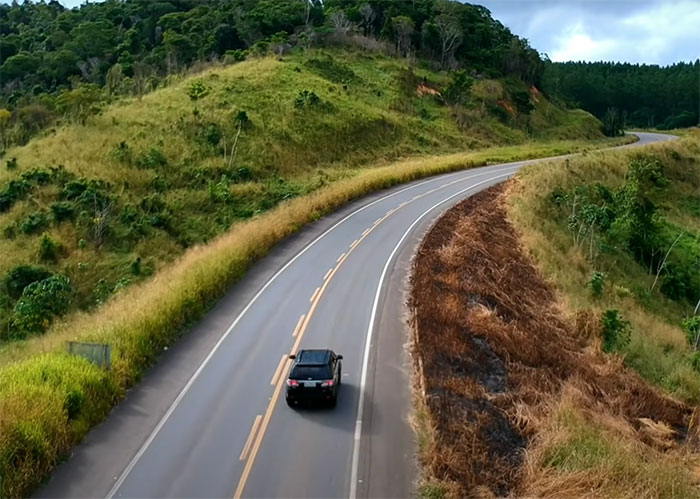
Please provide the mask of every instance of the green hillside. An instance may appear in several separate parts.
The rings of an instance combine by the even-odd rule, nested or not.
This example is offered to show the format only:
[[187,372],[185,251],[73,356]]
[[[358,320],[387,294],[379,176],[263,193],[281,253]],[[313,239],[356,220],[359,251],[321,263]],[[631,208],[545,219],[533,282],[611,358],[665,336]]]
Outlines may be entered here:
[[8,284],[0,289],[0,334],[6,339],[19,338],[44,330],[50,317],[33,316],[21,324],[17,304],[25,285],[53,274],[70,278],[70,308],[88,309],[102,303],[120,289],[149,275],[191,246],[208,241],[235,223],[267,210],[286,199],[306,194],[335,181],[355,175],[359,169],[404,157],[482,149],[491,146],[525,144],[534,140],[600,139],[599,122],[583,111],[566,111],[551,104],[535,89],[511,79],[490,80],[469,77],[464,73],[437,72],[387,56],[340,50],[313,50],[280,57],[266,57],[229,65],[219,65],[139,98],[124,98],[83,123],[58,127],[24,146],[8,149],[0,175],[0,254],[0,274]]

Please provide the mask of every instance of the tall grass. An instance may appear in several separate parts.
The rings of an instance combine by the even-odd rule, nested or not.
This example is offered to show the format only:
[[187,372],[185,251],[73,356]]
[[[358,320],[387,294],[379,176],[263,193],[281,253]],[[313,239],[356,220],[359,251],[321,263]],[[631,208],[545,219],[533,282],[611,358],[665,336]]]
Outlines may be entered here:
[[[613,188],[623,184],[629,161],[642,154],[659,159],[665,167],[665,174],[672,180],[663,198],[658,200],[663,216],[690,234],[698,234],[700,223],[686,200],[698,199],[697,190],[700,177],[700,151],[696,133],[674,142],[648,146],[642,151],[610,151],[594,153],[562,162],[550,163],[547,168],[527,167],[522,170],[509,202],[509,212],[527,247],[546,277],[554,282],[567,312],[574,317],[580,310],[592,310],[599,313],[607,309],[619,309],[623,317],[632,323],[632,340],[622,351],[627,365],[634,368],[647,379],[687,402],[696,403],[700,400],[700,376],[691,364],[691,351],[680,325],[683,317],[692,313],[693,304],[671,300],[657,290],[649,292],[655,276],[624,251],[603,251],[592,261],[586,250],[574,246],[565,220],[555,212],[551,196],[556,189],[570,190],[587,182],[597,182]],[[601,297],[594,297],[588,284],[593,271],[603,271],[607,274],[605,291]]]

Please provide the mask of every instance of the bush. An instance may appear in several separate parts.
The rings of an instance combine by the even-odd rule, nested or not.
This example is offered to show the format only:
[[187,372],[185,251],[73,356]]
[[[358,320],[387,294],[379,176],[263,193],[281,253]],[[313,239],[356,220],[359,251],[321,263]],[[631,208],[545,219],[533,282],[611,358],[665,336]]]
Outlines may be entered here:
[[354,80],[356,76],[352,69],[344,64],[338,62],[329,56],[328,55],[322,58],[311,58],[304,64],[318,75],[332,82],[341,84],[345,83],[349,83]]
[[443,93],[443,96],[449,104],[467,104],[471,88],[474,83],[474,79],[464,70],[459,70],[453,72],[451,81]]
[[50,207],[55,221],[60,223],[60,222],[68,220],[73,220],[75,217],[75,209],[74,205],[70,202],[64,201],[60,201],[52,203]]
[[20,230],[25,234],[32,234],[40,231],[44,229],[48,226],[49,222],[47,214],[43,212],[35,212],[30,214],[20,222]]
[[14,157],[6,161],[6,168],[9,170],[13,170],[17,168],[17,159]]
[[700,316],[695,315],[682,321],[682,327],[685,333],[687,340],[689,344],[693,350],[697,350],[698,346],[698,342],[700,333]]
[[592,293],[595,298],[599,298],[602,294],[604,290],[605,286],[605,282],[606,274],[602,273],[594,270],[589,281],[589,286],[591,287]]
[[137,163],[142,168],[156,168],[168,165],[167,164],[167,159],[160,149],[156,148],[152,148],[142,155],[139,159]]
[[19,337],[24,337],[28,333],[34,333],[43,331],[49,326],[53,318],[66,312],[70,303],[70,295],[72,290],[69,279],[64,276],[55,275],[28,285],[15,305],[12,317],[12,325]]
[[608,309],[603,314],[601,319],[602,329],[603,351],[608,352],[618,351],[625,347],[630,341],[631,327],[630,323],[621,317],[618,310],[614,309]]
[[58,242],[54,241],[48,234],[49,233],[44,233],[41,238],[38,253],[39,260],[43,262],[49,262],[54,263],[57,261],[62,248],[62,245]]
[[132,154],[130,149],[126,141],[121,141],[111,152],[111,156],[121,163],[126,164],[131,164],[132,158]]
[[21,265],[15,267],[10,270],[4,279],[4,284],[8,295],[15,300],[19,299],[26,287],[31,284],[45,279],[51,276],[51,272],[44,268],[39,266],[25,265]]
[[237,50],[226,50],[224,58],[224,63],[229,64],[236,62],[240,62],[245,60],[246,56],[246,50],[235,49]]
[[314,91],[304,90],[299,93],[295,99],[294,104],[295,109],[312,108],[321,106],[322,101]]
[[15,202],[25,196],[29,191],[31,187],[27,181],[23,179],[17,179],[9,182],[0,192],[0,213],[9,210]]

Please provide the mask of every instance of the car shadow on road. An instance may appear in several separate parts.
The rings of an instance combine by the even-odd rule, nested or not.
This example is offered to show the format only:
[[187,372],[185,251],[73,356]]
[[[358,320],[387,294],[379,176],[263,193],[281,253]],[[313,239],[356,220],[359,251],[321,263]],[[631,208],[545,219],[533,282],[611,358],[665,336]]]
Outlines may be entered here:
[[[335,407],[331,407],[321,404],[301,404],[294,409],[299,416],[316,423],[343,431],[354,432],[358,406],[359,394],[360,394],[359,387],[349,384],[342,384],[339,389],[337,403]],[[366,396],[364,410],[366,415],[371,413],[371,406],[372,402],[370,398]]]

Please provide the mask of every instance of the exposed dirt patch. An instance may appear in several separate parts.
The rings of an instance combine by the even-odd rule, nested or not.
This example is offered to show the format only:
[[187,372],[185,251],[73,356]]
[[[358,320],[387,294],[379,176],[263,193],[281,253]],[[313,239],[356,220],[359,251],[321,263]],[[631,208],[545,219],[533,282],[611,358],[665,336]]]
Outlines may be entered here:
[[[574,387],[581,406],[595,418],[597,413],[622,418],[634,429],[637,439],[660,451],[685,437],[691,415],[690,408],[664,395],[623,366],[621,359],[600,353],[597,316],[581,315],[574,321],[567,321],[557,306],[555,294],[524,253],[514,230],[506,219],[504,183],[468,199],[449,211],[429,232],[414,262],[411,297],[415,336],[414,355],[435,441],[423,457],[428,475],[451,484],[452,494],[458,497],[518,494],[524,450],[537,434],[538,424],[552,409],[552,401],[560,398],[565,387]],[[648,437],[654,427],[668,428],[661,438]]]

